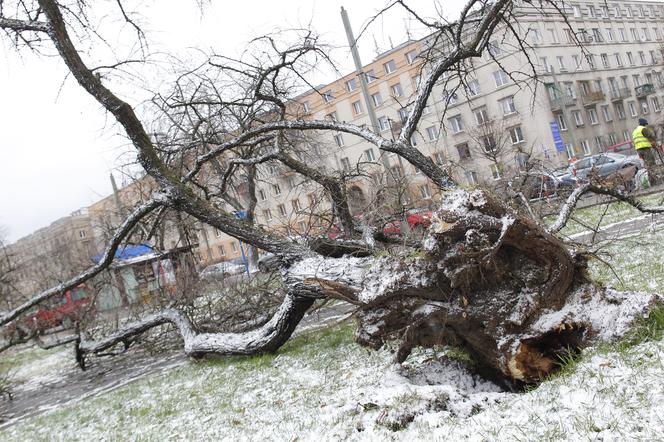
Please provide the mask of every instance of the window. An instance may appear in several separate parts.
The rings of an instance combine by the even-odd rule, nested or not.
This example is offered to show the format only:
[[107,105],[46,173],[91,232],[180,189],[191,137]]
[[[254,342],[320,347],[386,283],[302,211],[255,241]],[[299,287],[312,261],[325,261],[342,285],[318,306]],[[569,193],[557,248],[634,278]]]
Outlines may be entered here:
[[628,102],[628,106],[629,110],[631,116],[634,117],[638,116],[638,114],[636,110],[636,107],[634,102]]
[[362,105],[360,101],[356,101],[352,103],[352,107],[354,115],[360,115],[364,112],[363,111]]
[[378,107],[381,106],[382,102],[382,98],[379,92],[371,95],[372,100],[374,107]]
[[510,138],[512,143],[512,144],[516,144],[520,143],[524,141],[522,130],[520,126],[516,126],[509,129]]
[[460,115],[458,115],[448,119],[449,123],[453,133],[458,133],[463,131],[464,127],[462,119]]
[[584,125],[581,114],[579,111],[573,111],[572,113],[575,123],[577,127],[582,126]]
[[590,68],[590,69],[595,70],[596,68],[595,59],[595,55],[593,54],[587,54],[586,56],[586,60]]
[[628,41],[626,31],[624,28],[620,28],[619,31],[619,32],[621,39],[622,42],[626,42]]
[[349,158],[345,157],[344,157],[340,160],[342,168],[345,171],[349,171],[351,170],[351,166]]
[[403,96],[403,91],[400,83],[397,83],[391,86],[391,88],[392,96],[396,97],[400,97]]
[[601,56],[601,60],[604,68],[610,68],[609,59],[607,54],[606,53],[602,53]]
[[648,103],[646,99],[639,101],[639,102],[641,109],[642,114],[644,114],[644,115],[649,113]]
[[614,131],[609,134],[609,142],[611,146],[618,144],[617,136]]
[[490,164],[489,169],[494,180],[498,180],[501,178],[499,169],[497,165],[495,164]]
[[580,6],[576,5],[573,5],[572,7],[573,11],[573,15],[575,18],[579,18],[581,17],[581,13]]
[[334,98],[331,90],[329,90],[323,93],[323,98],[325,101],[326,102],[331,102]]
[[632,66],[636,65],[635,64],[634,58],[632,53],[631,52],[627,52],[627,56],[629,64]]
[[411,136],[410,142],[412,147],[413,146],[417,146],[418,144],[417,137],[415,133]]
[[593,40],[596,42],[603,42],[604,40],[604,38],[600,29],[597,28],[593,28],[592,31]]
[[438,127],[436,126],[430,126],[426,128],[427,138],[428,136],[429,141],[433,141],[437,140],[439,133]]
[[557,60],[559,71],[565,71],[567,70],[565,65],[564,62],[564,57],[562,56],[557,56],[556,58]]
[[356,79],[354,78],[351,79],[345,82],[345,85],[348,92],[353,92],[357,87]]
[[503,113],[503,115],[509,115],[517,112],[514,102],[513,96],[510,96],[505,98],[498,101],[499,104]]
[[277,184],[272,184],[273,193],[276,195],[280,195],[281,194],[281,190],[279,185]]
[[581,140],[581,148],[582,146],[584,156],[587,156],[592,154],[592,150],[588,141],[588,140],[583,139],[585,140]]
[[615,61],[616,59],[616,64],[618,67],[622,67],[623,65],[622,59],[621,58],[620,53],[614,53]]
[[405,54],[405,58],[406,58],[408,64],[412,64],[415,62],[417,55],[417,51],[415,50],[411,50]]
[[458,97],[456,93],[455,92],[451,92],[446,90],[447,91],[443,91],[443,100],[448,104],[454,104],[458,101]]
[[367,161],[372,162],[376,161],[376,156],[375,158],[374,152],[372,148],[371,148],[364,151],[364,155]]
[[294,176],[290,176],[288,179],[288,186],[290,190],[294,189],[295,188],[297,184]]
[[542,43],[542,37],[541,32],[537,29],[529,29],[529,33],[531,38],[531,41],[533,45],[538,45]]
[[395,165],[390,168],[390,169],[392,176],[397,177],[403,177],[403,171],[400,165]]
[[639,36],[636,28],[630,28],[630,32],[632,37],[632,40],[636,42],[637,41],[639,40]]
[[467,83],[468,88],[469,96],[475,96],[479,94],[480,92],[480,88],[479,81],[475,79]]
[[615,109],[619,119],[621,120],[625,120],[626,118],[624,107],[622,104],[623,103],[617,103],[613,105]]
[[294,212],[298,212],[300,209],[300,203],[299,199],[294,199],[290,201]]
[[391,60],[383,64],[384,70],[386,74],[389,74],[395,71],[396,69],[396,65],[394,60]]
[[81,229],[81,230],[78,231],[79,238],[81,238],[81,239],[86,237],[86,231]]
[[614,36],[613,31],[611,28],[607,28],[606,30],[607,42],[613,42],[614,40]]
[[642,40],[645,41],[651,41],[649,29],[647,28],[642,28],[641,35]]
[[596,18],[596,14],[595,9],[593,5],[587,5],[587,10],[589,19],[590,18]]
[[299,221],[298,223],[298,227],[300,231],[300,233],[304,233],[303,234],[306,232],[308,227],[306,222],[304,221]]
[[655,112],[660,112],[661,110],[659,99],[658,97],[651,97],[652,107]]
[[574,65],[576,70],[582,70],[581,59],[579,55],[572,55]]
[[603,140],[601,136],[596,136],[595,139],[595,144],[597,151],[601,152],[604,151]]
[[500,87],[508,83],[509,82],[509,78],[507,74],[502,70],[498,70],[493,73],[493,75],[496,87]]
[[466,142],[455,146],[457,150],[460,159],[470,159],[471,157],[469,146]]
[[592,109],[588,109],[588,114],[590,122],[593,125],[598,124],[599,122],[596,110],[591,108]]
[[612,118],[609,107],[608,105],[603,105],[602,107],[602,111],[605,122],[611,122],[613,118]]
[[277,207],[280,215],[282,216],[286,216],[287,215],[287,211],[285,205],[283,204],[279,204]]
[[623,132],[623,140],[626,141],[631,141],[631,135],[630,131],[626,130],[624,131]]
[[221,256],[226,256],[226,251],[224,246],[223,245],[219,245],[218,248],[220,257]]
[[384,131],[390,129],[390,123],[387,117],[383,116],[381,117],[379,117],[378,120],[380,131]]
[[266,193],[264,189],[259,189],[259,197],[260,201],[264,201],[268,198],[267,197]]
[[548,61],[547,57],[540,57],[540,68],[543,73],[549,73],[551,72],[551,68],[549,64],[548,65]]
[[465,174],[466,179],[468,183],[468,185],[476,185],[477,183],[477,176],[476,172],[472,171],[466,171]]
[[480,141],[483,148],[486,153],[493,153],[496,149],[497,145],[495,139],[492,135],[489,135],[481,137]]
[[426,185],[420,185],[419,187],[420,195],[423,199],[427,199],[431,198],[431,191],[429,185],[425,184]]
[[656,54],[654,50],[650,50],[649,52],[651,61],[650,59],[651,64],[657,64],[657,59]]
[[308,101],[306,101],[302,103],[303,108],[303,112],[305,113],[309,113],[310,111],[310,106]]
[[442,152],[436,152],[436,153],[432,155],[432,158],[435,163],[439,166],[443,166],[445,162],[445,160],[444,156]]
[[549,39],[552,44],[556,44],[560,43],[556,30],[551,28],[552,29],[547,29],[547,31],[549,35]]
[[495,57],[501,55],[502,51],[499,46],[497,42],[493,41],[487,44],[487,51],[490,56]]
[[406,122],[409,114],[409,110],[406,108],[401,108],[398,110],[398,114],[401,122],[404,123]]
[[654,33],[655,39],[658,41],[662,39],[661,36],[661,34],[659,28],[655,28],[657,27],[653,28],[652,28]]
[[640,51],[638,52],[640,60],[642,65],[646,65],[647,63],[645,55],[643,51]]
[[566,151],[569,160],[575,157],[576,155],[572,144],[570,143],[569,143],[565,145]]
[[473,110],[473,114],[474,114],[476,122],[478,125],[482,125],[488,122],[490,120],[489,119],[486,107],[482,107],[477,109]]
[[378,78],[374,73],[373,69],[370,69],[364,73],[364,77],[367,81],[367,84],[379,79]]
[[335,134],[334,137],[335,144],[339,147],[343,147],[345,145],[342,134]]
[[557,114],[557,119],[558,125],[560,130],[563,131],[567,130],[567,128],[565,120],[562,114]]
[[614,5],[613,9],[614,17],[619,18],[621,17],[621,10],[619,5]]

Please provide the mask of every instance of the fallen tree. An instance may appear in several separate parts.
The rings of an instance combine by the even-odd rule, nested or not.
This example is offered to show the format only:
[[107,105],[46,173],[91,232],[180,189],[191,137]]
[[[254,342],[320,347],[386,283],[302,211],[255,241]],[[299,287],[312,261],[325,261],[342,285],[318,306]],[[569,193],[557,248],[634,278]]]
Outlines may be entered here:
[[[276,351],[289,337],[315,299],[337,298],[358,306],[358,342],[376,349],[392,338],[401,340],[396,360],[403,361],[415,345],[461,344],[474,356],[485,375],[512,387],[536,382],[555,371],[562,353],[576,352],[598,339],[612,338],[621,331],[596,318],[591,309],[626,324],[658,300],[656,296],[640,294],[635,304],[629,296],[596,286],[586,276],[587,257],[556,237],[582,194],[592,191],[631,199],[593,184],[574,191],[550,231],[488,190],[460,190],[450,175],[412,145],[412,138],[436,83],[445,73],[472,69],[471,60],[486,51],[499,24],[524,47],[525,43],[514,25],[516,6],[512,1],[469,1],[456,23],[442,24],[425,21],[399,0],[389,7],[401,6],[444,39],[445,53],[432,50],[426,76],[411,104],[410,112],[397,139],[387,139],[363,126],[329,120],[302,119],[288,112],[291,94],[282,76],[285,71],[301,78],[296,65],[303,57],[325,54],[309,35],[300,44],[281,50],[267,37],[276,56],[268,66],[243,64],[241,69],[228,60],[210,60],[205,66],[213,72],[187,72],[196,80],[190,91],[179,82],[173,95],[155,98],[172,127],[175,151],[158,150],[132,106],[115,95],[82,59],[67,28],[86,21],[52,0],[39,0],[37,6],[18,1],[26,16],[19,19],[0,16],[0,27],[19,36],[47,35],[75,79],[123,127],[138,153],[138,162],[160,187],[151,201],[137,209],[119,229],[99,265],[1,315],[0,324],[8,324],[31,307],[83,282],[109,265],[114,251],[141,218],[160,206],[175,210],[279,257],[286,296],[272,318],[257,330],[241,333],[202,332],[178,309],[158,311],[97,340],[83,332],[77,339],[77,357],[82,368],[88,355],[101,353],[155,327],[170,323],[180,334],[187,354],[195,358],[208,354],[250,354]],[[354,226],[343,181],[325,170],[294,159],[285,140],[289,134],[329,131],[354,135],[384,151],[395,154],[419,170],[446,195],[421,246],[414,253],[380,256],[382,236],[366,227]],[[221,190],[241,167],[251,167],[275,160],[322,186],[346,236],[335,240],[316,238],[298,242],[238,218],[210,192],[208,164],[243,147],[254,147],[249,157],[235,160],[223,174],[216,175]],[[226,74],[241,76],[244,88],[236,100],[212,95],[200,84],[201,78],[218,78]],[[173,156],[189,159],[184,170],[171,166]],[[547,13],[560,12],[556,2],[541,2]],[[224,119],[233,117],[237,128],[220,130]],[[192,145],[206,145],[202,154],[192,154]],[[533,73],[528,82],[537,80],[533,64]]]

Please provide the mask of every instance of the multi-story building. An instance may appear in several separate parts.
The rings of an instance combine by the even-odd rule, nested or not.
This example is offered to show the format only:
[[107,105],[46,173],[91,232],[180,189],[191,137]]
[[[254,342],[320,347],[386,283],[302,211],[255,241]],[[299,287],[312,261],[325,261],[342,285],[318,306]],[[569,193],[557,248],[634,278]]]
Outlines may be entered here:
[[[574,1],[558,3],[565,16],[553,9],[543,13],[524,2],[518,8],[513,25],[524,45],[502,27],[496,31],[485,54],[460,70],[445,76],[437,83],[411,143],[453,175],[462,184],[492,184],[513,171],[536,163],[551,169],[567,165],[570,160],[628,144],[638,117],[646,117],[655,125],[661,124],[664,101],[663,55],[664,41],[664,2],[638,1],[607,2]],[[369,101],[364,100],[356,71],[301,95],[291,102],[291,113],[301,118],[338,120],[372,127],[367,110],[370,105],[375,112],[380,133],[387,138],[397,136],[417,88],[427,69],[426,54],[430,54],[433,39],[428,37],[418,41],[408,41],[384,53],[361,69],[369,88]],[[399,157],[381,151],[354,135],[329,132],[313,132],[293,143],[293,156],[344,178],[353,214],[363,213],[378,200],[394,198],[396,206],[414,207],[431,205],[438,194],[428,179]],[[334,224],[328,204],[319,186],[275,161],[260,165],[256,182],[256,222],[268,229],[279,229],[290,235],[304,234],[324,224]],[[198,257],[201,264],[240,258],[243,244],[210,226],[198,226]],[[105,219],[97,214],[121,211],[113,195],[90,207],[95,219]],[[240,201],[248,189],[239,181],[230,189]],[[403,188],[386,196],[385,187],[399,185]],[[178,245],[177,234],[166,241],[166,247]],[[538,78],[523,74],[534,68]],[[444,53],[444,43],[435,50]]]

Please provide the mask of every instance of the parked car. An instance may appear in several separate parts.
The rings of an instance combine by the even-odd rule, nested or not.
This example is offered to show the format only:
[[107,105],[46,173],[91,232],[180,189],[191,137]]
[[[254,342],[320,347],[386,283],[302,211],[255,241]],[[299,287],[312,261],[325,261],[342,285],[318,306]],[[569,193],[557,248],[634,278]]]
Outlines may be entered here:
[[234,263],[229,261],[223,261],[218,263],[210,265],[203,269],[200,273],[200,278],[206,280],[222,279],[226,276],[240,274],[245,271],[245,266],[241,264]]
[[[609,152],[591,156],[581,159],[572,164],[568,168],[568,173],[575,177],[579,181],[585,181],[591,173],[601,177],[607,177],[616,174],[621,174],[627,179],[631,179],[637,171],[644,167],[640,158],[635,155],[628,156],[616,153]],[[628,169],[633,166],[635,168],[628,174],[622,169]]]
[[272,253],[268,252],[259,256],[258,261],[258,268],[260,272],[265,272],[272,271],[276,270],[279,266],[279,257]]
[[[412,209],[406,212],[406,221],[411,231],[422,231],[428,228],[431,224],[432,211],[424,208]],[[402,221],[398,219],[393,219],[383,224],[383,234],[390,236],[397,236],[401,235],[401,231]]]
[[75,322],[80,320],[88,310],[92,301],[87,286],[81,285],[73,289],[66,291],[58,303],[50,308],[46,307],[40,307],[29,319],[33,328],[42,331],[61,326],[69,327]]
[[530,200],[534,201],[539,199],[552,197],[556,195],[559,187],[563,185],[562,176],[544,171],[529,171],[521,174],[515,177],[511,180],[510,185],[513,191],[520,192]]

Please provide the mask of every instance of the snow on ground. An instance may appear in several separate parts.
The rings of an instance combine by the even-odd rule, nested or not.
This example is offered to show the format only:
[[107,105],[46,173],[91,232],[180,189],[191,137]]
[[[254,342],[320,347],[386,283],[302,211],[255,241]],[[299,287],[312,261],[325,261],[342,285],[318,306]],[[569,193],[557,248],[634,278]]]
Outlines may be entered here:
[[556,377],[529,392],[520,394],[501,392],[494,384],[479,379],[468,373],[459,362],[437,357],[432,351],[418,352],[403,368],[393,365],[390,350],[369,351],[353,344],[349,326],[335,331],[297,339],[280,355],[189,363],[164,373],[147,377],[108,393],[35,417],[3,430],[0,439],[11,441],[40,440],[296,440],[561,440],[657,440],[664,432],[664,418],[660,404],[664,402],[664,384],[660,381],[664,370],[664,342],[649,342],[618,352],[588,351],[585,358],[568,374]]
[[[353,344],[351,326],[313,332],[293,339],[275,356],[258,356],[183,363],[166,371],[149,375],[116,389],[70,403],[0,430],[0,439],[10,441],[41,440],[313,440],[330,441],[353,440],[490,440],[595,440],[612,441],[635,440],[661,440],[664,433],[664,341],[651,341],[632,346],[605,346],[586,350],[580,362],[567,364],[561,374],[524,393],[503,392],[493,384],[471,375],[461,363],[431,351],[416,351],[402,368],[394,365],[390,348],[374,351]],[[612,244],[602,251],[620,278],[604,265],[592,264],[593,276],[622,290],[664,292],[662,232],[647,232],[638,237]],[[46,359],[26,360],[22,375],[56,375],[66,353],[48,353]]]

